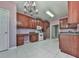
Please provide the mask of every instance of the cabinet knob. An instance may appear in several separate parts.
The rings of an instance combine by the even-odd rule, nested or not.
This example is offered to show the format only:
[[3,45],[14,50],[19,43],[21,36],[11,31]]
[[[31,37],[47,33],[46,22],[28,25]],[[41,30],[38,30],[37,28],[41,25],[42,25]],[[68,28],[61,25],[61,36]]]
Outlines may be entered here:
[[5,32],[6,35],[8,32]]

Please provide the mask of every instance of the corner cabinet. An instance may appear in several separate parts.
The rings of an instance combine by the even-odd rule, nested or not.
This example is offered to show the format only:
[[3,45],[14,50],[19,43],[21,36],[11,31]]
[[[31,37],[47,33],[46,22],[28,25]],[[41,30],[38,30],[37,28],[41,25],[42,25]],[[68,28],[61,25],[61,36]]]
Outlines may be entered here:
[[68,1],[68,23],[79,23],[79,1]]

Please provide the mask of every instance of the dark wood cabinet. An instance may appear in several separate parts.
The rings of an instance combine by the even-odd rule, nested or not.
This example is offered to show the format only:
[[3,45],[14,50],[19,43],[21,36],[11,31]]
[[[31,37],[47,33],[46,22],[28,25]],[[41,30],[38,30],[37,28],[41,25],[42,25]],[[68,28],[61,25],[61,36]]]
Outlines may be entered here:
[[49,26],[50,25],[48,21],[43,21],[43,30],[46,31]]
[[61,51],[69,54],[76,57],[79,57],[79,35],[73,35],[61,34],[59,40],[60,44],[59,42],[59,47]]
[[[79,36],[77,29],[77,25],[79,22],[79,1],[68,1],[68,21],[64,20],[60,20],[60,28],[61,26],[60,31],[62,27],[62,29],[65,30],[63,28],[65,28],[66,31],[67,30],[71,29],[70,32],[69,32],[65,33],[67,32],[63,33],[60,32],[59,41],[59,47],[61,51],[71,55],[79,58]],[[66,24],[67,24],[67,28],[66,29]],[[74,30],[73,32],[71,31]],[[75,32],[76,30],[77,32]]]
[[64,18],[60,19],[59,24],[60,22],[60,29],[67,28],[68,28],[68,18]]
[[38,41],[38,34],[34,32],[30,32],[29,35],[30,42],[34,42]]
[[28,16],[23,15],[25,14],[17,13],[17,27],[20,28],[28,28],[29,24],[29,20]]
[[37,24],[36,26],[36,20],[32,18],[30,18],[29,21],[29,28],[34,29],[36,29]]
[[44,24],[42,20],[41,19],[37,20],[39,19],[36,20],[36,25],[39,26],[41,26],[43,30],[43,23]]
[[68,23],[79,23],[79,1],[68,1]]
[[44,31],[46,31],[46,30],[49,26],[49,22],[44,20],[39,19],[35,19],[29,16],[19,13],[17,13],[17,28],[25,28],[32,29],[36,29],[37,26],[41,26]]
[[59,44],[60,49],[66,51],[64,52],[70,53],[72,50],[71,46],[73,46],[71,44],[71,42],[72,44],[71,39],[73,40],[73,35],[71,35],[61,34],[59,40],[60,43]]
[[68,28],[75,29],[77,29],[77,24],[68,24]]
[[77,28],[77,24],[75,23],[68,23],[68,18],[62,18],[62,20],[61,18],[59,22],[60,26],[60,29],[76,29]]
[[20,34],[18,34],[17,37],[17,41],[16,42],[17,46],[24,45],[24,36]]

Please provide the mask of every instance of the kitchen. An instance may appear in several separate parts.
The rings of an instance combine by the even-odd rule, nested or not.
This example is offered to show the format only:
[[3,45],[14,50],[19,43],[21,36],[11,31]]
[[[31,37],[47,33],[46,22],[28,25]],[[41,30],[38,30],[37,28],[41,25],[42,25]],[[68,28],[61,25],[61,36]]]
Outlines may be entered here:
[[[50,2],[44,1],[46,2],[40,1],[8,1],[9,2],[0,1],[0,36],[1,39],[0,44],[0,57],[24,57],[28,58],[29,57],[39,58],[43,57],[45,58],[49,57],[56,58],[60,57],[61,58],[70,58],[79,57],[79,33],[78,35],[79,29],[79,10],[78,5],[79,7],[79,1],[54,1]],[[40,53],[41,52],[43,53]]]
[[[46,36],[47,38],[45,31],[46,33],[46,31],[49,26],[49,22],[41,19],[40,18],[36,18],[36,19],[29,16],[25,15],[21,13],[17,13],[17,45],[20,46],[18,45],[23,45],[25,41],[25,43],[32,42],[34,42],[42,40],[46,40]],[[24,38],[25,38],[25,39],[24,40]]]

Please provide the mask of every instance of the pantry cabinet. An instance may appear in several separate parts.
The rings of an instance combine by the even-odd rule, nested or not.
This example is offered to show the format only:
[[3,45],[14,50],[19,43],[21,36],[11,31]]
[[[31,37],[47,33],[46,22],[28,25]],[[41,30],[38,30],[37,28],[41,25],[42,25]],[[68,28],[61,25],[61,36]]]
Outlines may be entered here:
[[68,1],[68,23],[79,23],[79,1]]

